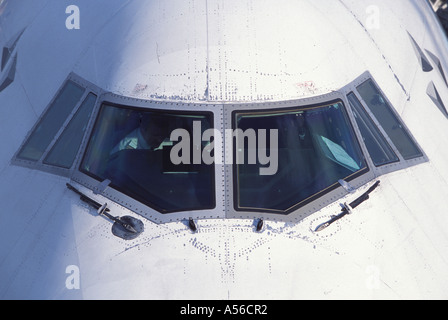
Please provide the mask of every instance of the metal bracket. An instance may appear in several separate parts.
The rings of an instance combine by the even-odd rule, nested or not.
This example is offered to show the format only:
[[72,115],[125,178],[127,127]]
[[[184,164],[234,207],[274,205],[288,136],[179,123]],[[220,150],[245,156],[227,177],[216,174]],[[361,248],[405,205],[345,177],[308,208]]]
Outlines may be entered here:
[[341,179],[337,181],[339,182],[339,183],[347,192],[351,193],[353,193],[357,190],[347,182],[345,180]]
[[102,194],[109,185],[110,185],[111,181],[112,180],[106,179],[100,183],[95,187],[93,188],[93,192],[95,195],[100,194]]

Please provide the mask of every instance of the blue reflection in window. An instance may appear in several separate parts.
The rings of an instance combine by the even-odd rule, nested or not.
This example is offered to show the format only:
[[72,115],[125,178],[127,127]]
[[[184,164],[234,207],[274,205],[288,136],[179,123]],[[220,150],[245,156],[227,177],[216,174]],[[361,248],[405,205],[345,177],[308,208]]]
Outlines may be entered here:
[[266,211],[276,213],[288,213],[309,202],[336,187],[339,179],[345,179],[349,180],[367,171],[366,163],[355,136],[342,102],[338,102],[327,105],[316,106],[278,111],[264,112],[234,112],[236,127],[244,131],[251,128],[255,130],[262,129],[278,129],[278,171],[273,175],[259,175],[260,164],[236,164],[236,202],[235,209],[239,210]]

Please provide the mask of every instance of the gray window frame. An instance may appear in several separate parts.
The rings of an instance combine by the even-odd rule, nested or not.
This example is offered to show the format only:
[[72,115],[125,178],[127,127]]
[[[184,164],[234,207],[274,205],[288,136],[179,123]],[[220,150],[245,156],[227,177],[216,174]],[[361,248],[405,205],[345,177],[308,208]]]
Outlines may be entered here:
[[[337,104],[340,104],[343,114],[347,116],[348,126],[348,130],[353,132],[353,142],[359,147],[360,155],[364,160],[366,166],[361,168],[342,179],[347,181],[351,181],[356,178],[367,173],[370,169],[363,150],[360,145],[359,139],[355,132],[347,111],[348,108],[342,100],[334,100],[332,101],[327,101],[322,104],[316,104],[290,108],[282,109],[271,109],[265,108],[261,110],[251,110],[249,114],[261,114],[266,112],[271,113],[285,114],[296,111],[322,108]],[[292,212],[303,206],[308,202],[312,202],[324,196],[328,191],[340,186],[339,182],[335,182],[326,188],[319,191],[302,200],[298,201],[285,210],[266,208],[253,208],[241,206],[239,204],[238,192],[234,194],[234,209],[239,212],[244,211],[265,212],[276,213],[282,215],[287,215]],[[238,185],[238,164],[233,164],[234,168],[233,172],[234,172],[233,180],[234,188]],[[249,113],[239,110],[233,112],[233,129],[235,129],[236,123],[235,118],[236,114],[247,114]]]
[[[117,109],[138,112],[150,112],[154,115],[161,114],[170,114],[174,116],[181,114],[188,114],[198,116],[204,116],[204,118],[210,117],[211,125],[214,126],[214,121],[213,117],[215,114],[210,111],[203,110],[188,111],[183,109],[169,110],[165,109],[141,108],[134,106],[113,103],[108,100],[103,100],[102,104],[99,107],[95,122],[85,149],[79,163],[78,171],[91,177],[98,181],[101,181],[96,172],[88,172],[83,166],[87,158],[86,157],[89,147],[92,142],[92,138],[101,124],[102,120],[100,114],[106,109]],[[157,209],[157,204],[145,203],[145,199],[141,198],[140,202],[146,206],[164,215],[170,215],[177,212],[198,211],[213,210],[216,206],[215,192],[216,186],[214,179],[215,179],[215,167],[213,165],[211,177],[205,176],[202,178],[211,178],[211,188],[212,196],[211,203],[209,208],[200,208],[187,210],[183,209]],[[128,193],[126,189],[118,185],[112,186],[114,185],[113,181],[107,184],[114,187],[117,190],[131,199],[134,199],[132,195],[127,196]],[[102,179],[105,181],[110,181],[107,179]]]
[[[81,110],[85,110],[90,111],[90,113],[86,113],[87,121],[80,123],[87,125],[90,119],[90,115],[93,111],[93,109],[96,103],[97,98],[98,98],[96,94],[89,92],[86,97],[82,102],[78,109],[69,122],[65,130],[61,133],[51,149],[48,151],[47,156],[43,159],[43,163],[51,166],[60,167],[68,169],[72,168],[76,157],[80,148],[83,137],[83,135],[78,138],[80,138],[77,150],[73,148],[74,156],[71,162],[70,166],[66,166],[62,163],[60,158],[56,157],[52,163],[50,158],[60,145],[61,141],[63,142],[62,145],[66,144],[68,142],[61,140],[65,138],[67,132],[75,122],[81,114]],[[88,100],[91,96],[93,100],[93,104],[90,104]],[[88,109],[82,109],[87,105]]]
[[[304,108],[311,105],[324,105],[331,101],[342,100],[351,125],[355,134],[356,139],[366,160],[367,171],[348,182],[354,188],[358,188],[366,184],[374,179],[375,175],[372,169],[372,165],[365,146],[360,140],[361,136],[358,127],[354,125],[356,120],[352,111],[348,104],[345,94],[341,91],[335,91],[330,93],[313,97],[296,100],[267,102],[225,105],[224,114],[225,128],[232,128],[233,118],[234,112],[246,112],[264,109],[274,109]],[[331,204],[347,195],[348,191],[340,184],[334,184],[329,191],[307,203],[285,214],[281,214],[267,210],[253,211],[242,208],[235,208],[234,200],[236,181],[233,180],[235,176],[236,165],[225,165],[226,173],[227,188],[226,201],[227,218],[246,219],[263,219],[273,221],[298,222],[303,219],[321,209]]]
[[[186,211],[163,214],[139,202],[108,186],[107,181],[99,181],[81,172],[79,168],[90,138],[102,104],[105,102],[132,107],[168,110],[203,111],[213,112],[214,128],[220,131],[224,138],[226,129],[232,128],[232,116],[234,111],[249,111],[263,109],[278,109],[297,108],[321,104],[336,100],[342,100],[352,127],[367,164],[368,171],[350,181],[350,187],[359,188],[384,174],[408,168],[428,161],[426,154],[405,124],[395,108],[381,88],[370,73],[367,71],[346,86],[327,94],[311,97],[282,101],[265,101],[245,103],[228,103],[194,102],[146,100],[118,95],[106,91],[72,73],[66,79],[26,137],[11,161],[12,164],[58,175],[69,178],[71,182],[79,184],[81,189],[100,202],[104,202],[104,198],[111,200],[108,204],[120,215],[124,215],[129,210],[146,218],[150,221],[158,224],[176,221],[185,221],[189,218],[198,219],[228,218],[243,219],[264,219],[274,221],[297,222],[329,205],[339,205],[335,202],[349,194],[345,186],[337,186],[323,195],[287,214],[235,210],[234,203],[234,175],[235,165],[221,164],[215,164],[215,193],[216,207],[212,209],[193,211]],[[68,80],[72,81],[85,88],[85,92],[45,152],[37,162],[16,158],[19,152]],[[408,160],[404,159],[376,119],[356,89],[358,85],[369,79],[374,83],[406,130],[424,156]],[[45,164],[44,160],[76,113],[90,92],[95,94],[97,99],[79,149],[72,167],[68,169]],[[386,140],[398,157],[400,161],[376,167],[373,162],[364,143],[353,112],[347,97],[350,92],[353,92]],[[222,159],[225,159],[226,152],[233,154],[233,150],[228,150],[229,146],[224,145]]]
[[[66,168],[45,163],[45,160],[50,152],[57,142],[73,118],[77,113],[87,96],[91,93],[97,96],[97,99],[93,108],[95,109],[98,102],[98,98],[102,91],[97,87],[73,73],[71,73],[59,88],[38,119],[35,124],[26,136],[23,142],[14,155],[11,164],[28,168],[38,170],[65,177],[70,177],[75,170],[77,161],[83,148],[83,143],[81,143],[71,167],[70,168]],[[62,126],[57,132],[43,153],[37,161],[23,159],[19,157],[22,149],[28,140],[47,113],[56,99],[69,80],[80,86],[84,91],[79,100],[67,117]],[[86,132],[85,131],[83,139],[85,139]]]
[[167,223],[177,221],[188,221],[189,218],[196,219],[203,219],[226,218],[225,211],[225,200],[223,187],[225,184],[224,165],[219,164],[215,164],[215,174],[214,178],[215,188],[215,207],[210,209],[183,211],[167,213],[162,213],[109,186],[108,181],[100,181],[84,173],[80,170],[80,166],[89,141],[94,129],[101,107],[103,103],[113,104],[131,108],[139,108],[158,109],[166,111],[179,111],[212,112],[214,121],[213,126],[224,134],[221,126],[223,104],[173,102],[144,100],[130,97],[123,96],[108,92],[106,92],[99,96],[95,107],[81,147],[81,151],[75,161],[75,169],[70,179],[75,182],[84,186],[93,191],[94,195],[100,195],[110,200],[117,206],[125,208],[134,212],[157,224]]
[[[375,166],[362,140],[362,136],[355,119],[354,126],[356,126],[362,144],[366,151],[367,159],[376,177],[424,163],[429,161],[429,160],[423,149],[420,145],[403,120],[396,108],[370,73],[368,70],[340,91],[344,91],[345,99],[349,104],[347,95],[352,92],[359,101],[366,112],[392,149],[394,153],[398,156],[399,161],[386,164],[379,166]],[[407,160],[404,158],[376,118],[362,97],[357,90],[358,86],[368,80],[371,80],[389,106],[391,111],[400,122],[404,131],[408,134],[410,138],[421,152],[422,156]]]
[[[347,98],[349,101],[349,105],[353,110],[354,113],[358,112],[356,106],[353,106],[350,100],[349,96],[352,95],[356,99],[356,103],[359,104],[359,108],[360,110],[358,118],[359,118],[359,122],[363,122],[367,128],[368,131],[371,132],[371,136],[374,138],[375,142],[381,150],[387,149],[393,154],[394,158],[382,163],[375,163],[371,153],[369,150],[368,151],[373,164],[377,167],[400,161],[397,155],[387,141],[373,121],[369,114],[367,112],[365,108],[356,96],[354,92],[347,93]],[[373,126],[374,133],[368,126]],[[364,136],[360,130],[362,137],[363,142],[364,140]],[[356,122],[359,128],[358,121]],[[385,144],[382,146],[381,142]],[[367,150],[368,148],[366,144]],[[374,136],[377,135],[377,137]]]

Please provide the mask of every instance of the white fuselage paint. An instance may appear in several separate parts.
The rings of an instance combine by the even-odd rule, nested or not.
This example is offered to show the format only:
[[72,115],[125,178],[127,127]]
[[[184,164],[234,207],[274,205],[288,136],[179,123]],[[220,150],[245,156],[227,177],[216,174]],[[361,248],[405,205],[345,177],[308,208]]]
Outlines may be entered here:
[[[425,49],[437,55],[444,70],[448,72],[448,44],[435,18],[425,0],[337,0],[264,1],[218,0],[186,1],[112,0],[76,0],[77,13],[71,1],[41,0],[16,1],[6,0],[0,3],[0,47],[5,46],[12,37],[25,29],[14,50],[17,60],[15,79],[0,95],[0,299],[147,299],[315,299],[350,298],[361,299],[448,298],[448,218],[445,201],[448,197],[448,147],[448,122],[425,93],[428,83],[432,80],[448,106],[448,90],[437,70],[423,72],[412,47],[408,33]],[[135,240],[127,241],[112,236],[110,222],[100,217],[66,188],[67,178],[11,164],[11,159],[71,71],[106,91],[135,99],[216,106],[226,115],[226,104],[271,103],[271,108],[283,101],[315,97],[340,90],[366,71],[370,72],[424,151],[430,161],[380,176],[381,186],[359,208],[320,233],[314,232],[315,227],[340,211],[340,203],[349,203],[371,184],[354,193],[325,203],[324,207],[296,223],[287,223],[277,220],[265,221],[261,232],[254,232],[253,221],[248,219],[202,219],[197,221],[198,231],[193,234],[182,221],[155,224],[113,202],[107,201],[115,216],[131,215],[143,220],[146,231]],[[221,189],[216,202],[222,206],[233,204],[231,196]],[[200,310],[210,316],[214,310]],[[95,197],[87,187],[82,190]]]

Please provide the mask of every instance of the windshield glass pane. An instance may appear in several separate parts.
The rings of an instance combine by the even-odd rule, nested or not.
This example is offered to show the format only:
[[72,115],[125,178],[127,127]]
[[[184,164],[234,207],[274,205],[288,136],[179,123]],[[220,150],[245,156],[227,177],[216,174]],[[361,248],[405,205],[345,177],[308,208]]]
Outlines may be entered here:
[[[338,179],[344,179],[349,180],[367,171],[366,163],[347,116],[344,105],[340,101],[328,105],[309,107],[294,110],[267,112],[236,112],[234,120],[238,129],[247,130],[277,130],[278,134],[277,150],[273,145],[268,133],[266,144],[270,154],[278,151],[278,167],[275,174],[261,176],[259,168],[263,167],[258,158],[255,164],[245,163],[236,165],[237,184],[236,191],[237,204],[236,209],[245,210],[265,210],[276,213],[287,213],[311,201],[338,186]],[[235,148],[237,153],[244,152],[249,153],[250,149]]]
[[[214,184],[214,166],[203,163],[184,162],[176,165],[171,159],[171,151],[173,143],[170,139],[171,131],[178,129],[184,130],[193,138],[193,128],[201,127],[202,133],[213,125],[213,114],[209,112],[176,112],[157,110],[139,109],[103,103],[96,124],[80,169],[85,173],[101,181],[108,179],[111,187],[162,213],[192,210],[209,209],[215,207]],[[200,145],[193,145],[195,139],[190,139],[189,143],[190,151],[196,147],[202,150],[211,141],[202,141]]]
[[398,161],[400,160],[395,154],[392,149],[378,129],[357,98],[352,92],[347,97],[354,113],[355,118],[362,136],[363,140],[375,166],[379,166]]
[[423,156],[422,152],[418,148],[409,135],[402,124],[371,79],[367,81],[357,87],[358,92],[386,133],[405,160],[407,160]]
[[81,98],[85,90],[71,81],[67,81],[63,88],[39,123],[34,130],[19,153],[18,158],[27,160],[36,161],[40,159],[49,145],[55,137],[55,136],[61,128],[68,117]]
[[69,169],[71,168],[80,146],[91,114],[96,100],[96,95],[89,93],[77,112],[47,156],[44,163]]

